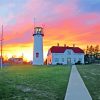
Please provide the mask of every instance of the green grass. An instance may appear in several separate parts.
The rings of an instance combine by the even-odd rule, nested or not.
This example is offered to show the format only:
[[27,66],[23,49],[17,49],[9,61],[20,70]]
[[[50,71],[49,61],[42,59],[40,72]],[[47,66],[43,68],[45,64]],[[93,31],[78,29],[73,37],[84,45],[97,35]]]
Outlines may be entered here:
[[94,100],[100,100],[100,65],[96,65],[92,64],[94,65],[83,65],[77,66],[78,69],[87,87],[93,99]]
[[45,67],[34,66],[34,67],[30,65],[16,65],[14,66],[13,66],[0,70],[0,100],[63,100],[64,98],[67,86],[70,73],[71,68],[70,67],[60,66],[55,67],[51,66],[50,67],[44,66]]

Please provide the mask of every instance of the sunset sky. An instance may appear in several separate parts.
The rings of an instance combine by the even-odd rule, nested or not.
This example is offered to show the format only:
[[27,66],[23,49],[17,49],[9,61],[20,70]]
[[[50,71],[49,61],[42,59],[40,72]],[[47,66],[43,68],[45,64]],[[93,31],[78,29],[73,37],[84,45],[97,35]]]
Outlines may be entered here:
[[44,57],[45,59],[48,50],[51,46],[56,45],[57,45],[58,42],[61,46],[65,44],[71,46],[74,44],[82,48],[86,48],[86,45],[94,44],[92,45],[100,44],[100,0],[0,0],[0,27],[1,27],[3,23],[4,29],[4,42],[3,55],[6,56],[11,57],[12,55],[21,56],[23,52],[25,57],[29,60],[32,60],[33,54],[33,36],[32,36],[34,29],[34,19],[35,17],[36,26],[43,26],[44,28],[44,35],[45,33],[44,40]]

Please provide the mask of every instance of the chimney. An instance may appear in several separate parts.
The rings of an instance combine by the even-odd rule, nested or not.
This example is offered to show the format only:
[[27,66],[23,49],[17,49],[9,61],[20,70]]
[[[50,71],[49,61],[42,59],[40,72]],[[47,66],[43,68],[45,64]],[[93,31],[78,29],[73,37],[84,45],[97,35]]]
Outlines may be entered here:
[[73,44],[73,47],[75,47],[75,44]]
[[59,47],[59,43],[57,43],[58,48]]
[[64,47],[66,47],[66,44],[64,44]]

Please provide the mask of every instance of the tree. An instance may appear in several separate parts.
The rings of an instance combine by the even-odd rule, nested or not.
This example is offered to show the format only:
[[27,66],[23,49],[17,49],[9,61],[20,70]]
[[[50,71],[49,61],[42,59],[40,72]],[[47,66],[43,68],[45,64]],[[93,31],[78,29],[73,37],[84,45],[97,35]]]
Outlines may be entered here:
[[99,45],[96,45],[94,49],[95,54],[99,53],[100,49],[99,50]]
[[47,58],[44,62],[45,65],[47,65]]
[[89,48],[89,54],[92,55],[94,54],[94,47],[91,45]]
[[89,52],[89,46],[87,44],[86,53],[87,55]]
[[96,60],[98,58],[100,49],[99,50],[99,45],[96,45],[94,49],[95,55]]
[[90,46],[87,45],[85,57],[84,58],[86,59],[84,59],[86,63],[93,63],[97,60],[100,60],[100,50],[99,45],[93,46],[92,45]]

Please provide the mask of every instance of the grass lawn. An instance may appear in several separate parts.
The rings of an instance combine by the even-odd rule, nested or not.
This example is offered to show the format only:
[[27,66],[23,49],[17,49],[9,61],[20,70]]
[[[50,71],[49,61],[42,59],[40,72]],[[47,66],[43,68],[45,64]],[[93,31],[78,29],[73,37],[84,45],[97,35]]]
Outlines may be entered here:
[[65,95],[66,90],[69,78],[71,68],[66,66],[52,66],[48,67],[46,66],[42,67],[29,65],[16,65],[7,68],[7,67],[0,70],[0,100],[63,100]]
[[86,85],[93,99],[94,100],[100,100],[100,65],[96,65],[92,64],[94,65],[78,65],[77,67]]

